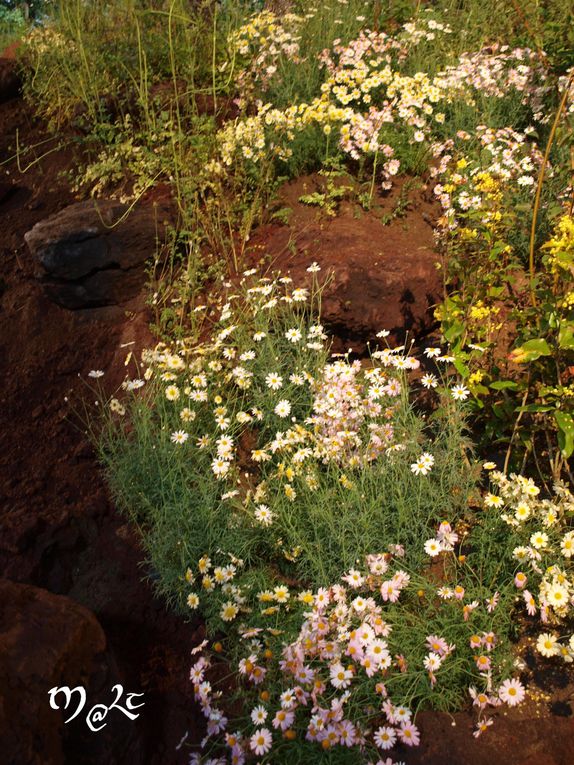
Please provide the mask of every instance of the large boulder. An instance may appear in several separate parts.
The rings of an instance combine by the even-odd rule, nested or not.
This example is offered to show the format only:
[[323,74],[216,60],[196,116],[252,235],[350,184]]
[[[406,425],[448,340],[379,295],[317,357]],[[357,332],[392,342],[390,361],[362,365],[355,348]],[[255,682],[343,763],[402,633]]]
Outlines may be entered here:
[[[109,724],[98,733],[92,732],[86,724],[86,713],[97,702],[112,703],[111,687],[120,681],[114,661],[106,649],[105,635],[95,616],[85,608],[69,599],[32,586],[19,584],[3,579],[0,583],[0,752],[3,765],[58,765],[71,762],[84,765],[103,763],[141,762],[140,746],[136,738],[138,731],[133,722],[113,710],[109,713]],[[75,696],[71,701],[68,711],[64,711],[64,700],[62,694],[57,700],[58,710],[50,707],[49,690],[57,686],[85,687],[87,696],[87,703],[82,713],[72,722],[64,724],[76,708]]]
[[149,258],[155,256],[159,243],[163,242],[166,226],[173,221],[173,209],[169,203],[141,204],[130,210],[126,204],[113,200],[89,200],[68,206],[58,213],[36,224],[24,237],[35,261],[36,275],[42,282],[49,297],[63,307],[73,309],[122,304],[136,296],[145,282],[145,265]]

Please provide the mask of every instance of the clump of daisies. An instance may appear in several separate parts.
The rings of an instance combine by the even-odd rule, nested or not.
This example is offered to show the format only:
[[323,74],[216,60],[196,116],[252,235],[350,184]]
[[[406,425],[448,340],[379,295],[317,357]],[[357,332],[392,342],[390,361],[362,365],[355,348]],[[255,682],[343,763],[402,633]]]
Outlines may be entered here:
[[514,579],[517,595],[528,616],[539,619],[543,630],[536,641],[536,650],[545,657],[558,657],[568,664],[574,661],[574,636],[567,628],[574,606],[574,531],[572,524],[574,513],[574,499],[568,487],[559,481],[554,484],[552,497],[542,497],[540,489],[532,479],[514,474],[507,476],[494,470],[490,475],[492,487],[484,499],[485,511],[492,515],[496,513],[509,530],[508,537],[512,546],[509,551],[516,570]]
[[[144,385],[126,384],[123,408],[130,408],[137,434],[156,422],[152,437],[137,442],[128,437],[130,446],[146,450],[154,472],[165,459],[169,476],[179,470],[183,481],[173,488],[175,496],[187,495],[186,486],[205,485],[205,490],[189,498],[196,517],[215,519],[231,535],[245,538],[253,555],[263,555],[314,584],[325,583],[337,574],[336,566],[350,564],[368,545],[402,536],[409,543],[428,531],[433,518],[423,507],[438,505],[446,481],[453,489],[451,506],[460,505],[465,497],[454,495],[455,484],[467,491],[472,480],[462,460],[460,435],[463,431],[466,388],[450,379],[447,389],[437,388],[437,395],[446,396],[445,415],[430,427],[410,406],[410,393],[421,363],[407,346],[383,347],[388,332],[382,331],[368,359],[352,360],[347,356],[329,356],[329,338],[315,308],[319,290],[316,264],[310,264],[307,284],[298,286],[282,273],[262,278],[253,270],[246,271],[237,283],[226,286],[217,302],[202,309],[214,328],[203,343],[161,344],[142,353]],[[425,353],[447,369],[453,359],[434,347]],[[329,560],[319,555],[323,539],[330,539],[333,553]],[[422,384],[434,388],[433,375],[424,376]],[[182,529],[191,532],[191,519],[184,518]],[[151,404],[152,421],[146,416],[145,402]],[[204,495],[214,504],[213,509],[204,508]],[[334,504],[342,509],[333,520]]]
[[574,555],[574,533],[572,526],[574,499],[569,488],[559,481],[554,484],[552,496],[543,496],[540,487],[530,478],[516,474],[504,475],[492,462],[484,463],[491,485],[484,493],[479,513],[455,524],[445,520],[439,524],[434,537],[425,541],[423,546],[433,570],[440,571],[441,584],[436,586],[436,595],[457,610],[469,628],[467,639],[480,680],[469,687],[472,703],[478,714],[475,736],[481,736],[494,722],[489,713],[502,703],[512,706],[520,704],[528,694],[524,675],[500,677],[501,670],[510,674],[513,668],[525,666],[509,641],[513,621],[520,612],[539,632],[532,645],[542,656],[569,664],[574,661],[574,639],[571,628],[574,599],[574,573],[571,562]]
[[[312,591],[280,587],[256,595],[262,607],[251,612],[251,623],[259,618],[259,626],[251,626],[244,621],[238,625],[234,643],[236,695],[251,712],[241,720],[229,721],[222,707],[217,686],[210,683],[211,671],[218,663],[217,652],[206,650],[207,640],[199,648],[200,656],[194,660],[191,673],[195,696],[207,721],[207,733],[201,748],[211,753],[224,753],[221,761],[244,762],[253,756],[272,754],[283,761],[288,755],[288,742],[298,739],[310,754],[335,749],[350,753],[357,751],[376,757],[400,744],[408,747],[418,745],[420,738],[410,707],[390,697],[384,682],[385,676],[402,671],[404,657],[393,656],[392,627],[387,610],[409,586],[410,576],[399,564],[404,552],[401,546],[392,546],[390,552],[368,555],[361,569],[351,569],[333,586]],[[429,652],[420,671],[435,679],[439,666],[455,648],[439,637],[430,635]],[[297,619],[290,625],[287,610],[281,620],[282,628],[275,628],[276,612],[268,603],[275,603],[296,613]],[[209,563],[204,557],[199,563],[204,570]]]
[[[474,736],[480,736],[494,723],[488,712],[503,705],[514,707],[525,699],[525,688],[518,677],[508,675],[499,665],[497,635],[487,627],[497,605],[495,597],[469,620],[463,607],[464,591],[460,587],[450,596],[431,596],[432,581],[409,570],[403,545],[390,545],[388,552],[370,553],[332,585],[314,590],[282,584],[261,591],[244,589],[234,605],[224,644],[206,640],[197,648],[191,671],[195,697],[206,719],[207,733],[193,762],[204,762],[201,757],[220,757],[222,762],[245,762],[256,756],[269,755],[278,762],[287,762],[292,741],[310,757],[328,750],[338,752],[343,759],[358,752],[371,763],[396,749],[419,745],[420,736],[412,706],[422,698],[440,708],[453,683],[461,685],[470,676],[475,678],[468,691],[478,715]],[[226,573],[205,555],[197,563],[198,574],[224,580]],[[437,532],[446,552],[452,552],[459,536],[444,521]],[[227,705],[216,681],[224,666]],[[448,617],[437,613],[437,609],[459,614],[456,630]],[[236,700],[241,702],[239,716],[229,714]],[[196,577],[188,571],[188,581],[193,585]]]
[[[475,490],[475,472],[464,451],[464,410],[469,391],[453,373],[453,357],[438,347],[427,347],[416,356],[408,347],[375,347],[365,361],[329,355],[327,333],[312,305],[317,294],[316,267],[310,265],[310,283],[300,287],[281,274],[261,278],[251,270],[203,310],[213,329],[204,342],[161,345],[143,354],[145,385],[124,386],[125,415],[108,447],[108,467],[116,493],[145,529],[145,542],[162,588],[182,609],[203,614],[209,639],[221,637],[196,660],[192,673],[196,696],[207,721],[206,749],[236,762],[272,753],[280,762],[293,737],[311,752],[333,748],[342,753],[363,750],[375,760],[394,745],[416,745],[420,736],[411,711],[417,705],[456,710],[468,692],[479,711],[477,732],[490,727],[489,709],[503,703],[519,703],[523,688],[511,665],[508,624],[522,580],[514,570],[509,580],[499,585],[495,575],[477,582],[473,572],[491,564],[469,564],[483,547],[474,541],[469,502]],[[230,723],[233,704],[224,704],[216,682],[223,661],[234,670],[231,695],[252,706],[247,719]],[[413,409],[408,398],[414,385],[427,388],[442,403],[430,423]],[[434,364],[432,373],[421,370],[421,364]],[[498,501],[486,496],[492,511]]]

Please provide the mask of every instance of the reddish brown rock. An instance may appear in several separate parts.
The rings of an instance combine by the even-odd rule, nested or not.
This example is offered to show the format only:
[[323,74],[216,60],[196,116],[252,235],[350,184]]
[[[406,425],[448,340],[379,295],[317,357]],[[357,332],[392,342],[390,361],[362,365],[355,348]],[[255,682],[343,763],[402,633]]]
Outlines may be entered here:
[[97,735],[87,729],[84,713],[67,726],[63,723],[72,713],[50,708],[48,691],[55,686],[84,686],[88,700],[85,711],[110,692],[112,686],[119,681],[114,662],[106,652],[106,640],[103,630],[94,615],[84,607],[65,597],[54,595],[40,588],[4,580],[0,580],[0,760],[7,765],[58,765],[73,761],[78,763],[119,762],[119,750],[130,753],[133,762],[139,762],[137,742],[132,741],[136,728],[117,729],[122,720],[110,719],[110,726]]

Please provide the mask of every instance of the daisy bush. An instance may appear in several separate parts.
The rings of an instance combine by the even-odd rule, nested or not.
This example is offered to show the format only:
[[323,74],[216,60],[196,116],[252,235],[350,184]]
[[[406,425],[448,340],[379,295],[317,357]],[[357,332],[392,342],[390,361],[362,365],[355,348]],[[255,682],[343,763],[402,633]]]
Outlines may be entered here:
[[[442,520],[423,548],[432,561],[432,569],[413,570],[403,545],[389,545],[387,552],[367,555],[329,587],[301,590],[285,584],[257,594],[259,605],[251,608],[239,599],[223,606],[222,619],[238,622],[236,635],[227,631],[223,643],[204,641],[190,670],[196,697],[207,720],[207,735],[201,747],[219,755],[221,762],[243,762],[262,754],[286,763],[322,750],[345,762],[376,762],[390,750],[402,752],[420,742],[414,712],[423,703],[450,710],[461,704],[460,693],[465,692],[476,714],[475,738],[484,734],[494,722],[493,712],[503,705],[514,707],[525,701],[526,688],[520,677],[521,664],[510,644],[520,611],[541,628],[535,646],[542,656],[571,663],[574,655],[571,614],[572,600],[571,560],[574,550],[572,526],[573,496],[563,484],[555,484],[553,498],[543,499],[535,482],[518,474],[507,477],[485,462],[492,488],[483,494],[481,514],[468,525],[466,517],[453,524]],[[236,668],[230,694],[246,710],[230,723],[222,711],[220,686],[209,681],[229,659],[220,657],[227,649]],[[425,454],[410,469],[418,475],[428,475],[434,464]],[[199,561],[197,576],[214,566],[205,556]],[[193,585],[196,574],[189,569],[187,579]],[[191,762],[212,761],[197,754]],[[462,385],[450,392],[460,398]],[[294,640],[291,631],[300,623]]]
[[[414,544],[448,508],[452,515],[461,514],[473,482],[459,448],[464,439],[464,424],[452,394],[445,409],[431,423],[415,412],[409,400],[409,378],[421,364],[402,347],[373,349],[368,362],[328,356],[328,339],[314,307],[319,295],[314,264],[310,266],[308,287],[294,287],[288,277],[260,278],[248,271],[236,287],[226,290],[218,307],[200,308],[214,325],[208,340],[200,344],[182,342],[176,347],[159,346],[143,353],[141,378],[124,384],[131,399],[113,404],[115,413],[129,410],[129,423],[109,430],[108,459],[115,467],[111,477],[124,502],[133,508],[123,475],[137,462],[148,477],[149,495],[135,506],[142,521],[152,513],[157,522],[158,542],[181,548],[177,563],[171,553],[154,563],[171,590],[189,561],[222,547],[221,530],[235,540],[227,551],[241,557],[264,557],[282,573],[315,585],[327,585],[366,551],[401,537],[403,543]],[[169,504],[185,524],[168,542],[161,518],[171,524],[170,516],[156,512],[167,474],[170,478]],[[206,547],[199,531],[204,523],[214,542]],[[156,431],[160,441],[150,438],[150,429]]]
[[[301,143],[305,144],[303,133],[316,131],[323,134],[323,143],[331,142],[352,159],[381,158],[379,166],[384,188],[390,188],[390,179],[399,170],[400,160],[394,158],[395,150],[388,138],[399,146],[406,146],[406,154],[420,155],[418,145],[425,140],[428,117],[443,94],[422,71],[412,76],[400,71],[399,65],[420,39],[416,27],[409,28],[396,38],[383,32],[364,31],[355,39],[343,44],[339,38],[334,41],[332,49],[326,49],[319,55],[323,80],[317,84],[320,91],[312,100],[295,102],[287,108],[278,108],[273,101],[257,101],[256,114],[247,116],[224,128],[220,135],[223,165],[231,166],[237,159],[256,163],[271,154],[286,162]],[[435,21],[437,29],[444,30],[446,26]],[[241,88],[243,71],[237,82]],[[274,27],[280,23],[276,18]]]
[[[315,307],[320,297],[316,265],[310,265],[307,285],[298,287],[279,274],[262,278],[252,271],[223,286],[220,299],[200,308],[210,329],[204,341],[159,346],[143,353],[140,376],[125,380],[122,395],[112,401],[101,451],[115,495],[139,526],[159,590],[183,613],[201,613],[206,622],[207,639],[196,649],[191,674],[195,695],[206,721],[206,736],[192,762],[294,761],[327,752],[343,762],[378,762],[388,750],[404,751],[420,741],[415,715],[419,707],[452,710],[471,703],[476,710],[477,736],[492,724],[491,709],[521,702],[526,692],[515,667],[513,613],[524,604],[522,580],[513,528],[492,491],[484,499],[488,511],[476,518],[478,468],[473,466],[465,435],[464,410],[471,391],[458,378],[451,355],[431,346],[417,359],[405,347],[385,348],[386,331],[380,331],[380,345],[363,361],[329,354],[328,338]],[[541,573],[533,601],[550,619],[567,617],[567,606],[550,610],[557,597],[570,598],[569,583],[559,585],[562,568],[544,578]],[[515,481],[522,487],[518,500],[539,514],[534,483],[493,473],[503,488]],[[412,389],[424,387],[435,400],[432,417],[412,406]],[[563,488],[562,509],[554,513],[567,524],[571,498]],[[569,551],[570,537],[564,528],[560,538]],[[545,539],[530,541],[531,552]],[[553,645],[560,640],[541,633]],[[568,652],[569,636],[560,636]]]
[[551,497],[542,498],[541,490],[532,479],[513,474],[507,476],[494,470],[490,476],[492,488],[484,497],[485,518],[484,524],[492,534],[505,539],[504,562],[514,574],[514,584],[521,601],[521,606],[530,617],[537,617],[543,631],[538,635],[536,649],[545,657],[559,656],[566,664],[574,660],[574,642],[572,632],[573,581],[574,532],[572,526],[574,511],[574,499],[568,487],[560,482],[555,483]]
[[536,468],[556,479],[569,474],[567,461],[574,450],[571,388],[569,368],[574,360],[572,336],[572,215],[564,171],[544,165],[548,186],[542,195],[541,234],[535,238],[528,200],[532,197],[542,165],[542,153],[526,134],[507,129],[489,130],[481,126],[474,137],[462,134],[470,148],[477,138],[481,146],[480,154],[454,148],[454,140],[436,168],[440,181],[433,189],[444,209],[436,237],[449,256],[448,277],[457,287],[435,312],[459,362],[457,367],[470,386],[477,409],[487,422],[486,437],[520,448],[520,458],[540,452],[541,441],[548,450],[544,468]]
[[[225,126],[219,134],[223,166],[233,166],[237,161],[258,164],[271,155],[286,163],[305,145],[315,153],[315,161],[331,149],[362,163],[375,164],[375,173],[383,189],[389,189],[400,167],[402,171],[422,170],[431,158],[430,148],[436,138],[464,128],[475,129],[477,110],[493,129],[529,119],[541,124],[547,122],[546,101],[552,89],[544,55],[530,49],[497,44],[453,57],[448,41],[454,30],[438,15],[428,9],[393,33],[363,28],[356,37],[336,37],[330,47],[317,54],[319,68],[313,80],[317,92],[302,87],[290,94],[288,108],[281,104],[280,89],[271,87],[272,77],[288,78],[288,67],[309,67],[309,46],[300,42],[304,32],[322,12],[313,7],[304,18],[288,14],[280,19],[268,11],[256,15],[229,38],[230,50],[251,56],[248,64],[239,68],[234,78],[244,109],[251,103],[248,114]],[[428,68],[432,60],[449,62],[443,70]],[[322,135],[322,145],[304,138],[306,134]],[[424,62],[426,69],[418,68]]]

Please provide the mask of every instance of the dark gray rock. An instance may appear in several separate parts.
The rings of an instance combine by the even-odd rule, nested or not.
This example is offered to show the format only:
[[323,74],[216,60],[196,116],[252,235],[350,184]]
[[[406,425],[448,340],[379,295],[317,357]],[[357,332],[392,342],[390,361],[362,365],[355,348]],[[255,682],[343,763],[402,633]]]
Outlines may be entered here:
[[38,223],[24,237],[35,261],[36,275],[43,283],[47,294],[53,301],[66,308],[75,309],[121,304],[136,296],[145,282],[145,267],[147,260],[157,254],[158,238],[162,241],[166,225],[173,221],[173,211],[168,203],[138,205],[130,211],[125,204],[112,200],[90,200],[69,206],[58,213]]
[[0,204],[5,201],[9,199],[14,193],[17,187],[10,183],[0,182]]
[[17,97],[21,93],[22,81],[18,65],[15,60],[6,58],[0,58],[0,104]]

